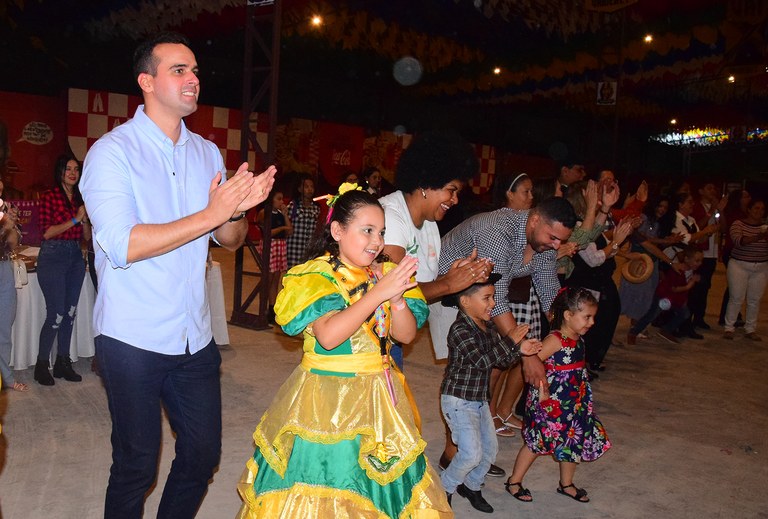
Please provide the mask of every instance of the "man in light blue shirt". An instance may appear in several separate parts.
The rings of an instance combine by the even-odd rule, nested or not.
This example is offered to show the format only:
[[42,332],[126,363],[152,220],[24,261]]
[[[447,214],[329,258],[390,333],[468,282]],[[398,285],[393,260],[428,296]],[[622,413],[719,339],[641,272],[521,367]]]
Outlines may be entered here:
[[138,108],[133,118],[99,139],[87,153],[81,188],[93,226],[99,287],[94,312],[96,351],[112,418],[113,463],[105,503],[105,517],[141,518],[145,497],[156,477],[161,431],[161,404],[165,407],[176,438],[176,456],[162,495],[157,517],[194,517],[219,460],[221,441],[220,356],[212,337],[209,306],[205,290],[205,271],[209,237],[231,251],[242,245],[248,226],[243,213],[266,199],[274,181],[274,166],[255,177],[244,162],[232,178],[223,183],[224,163],[216,145],[187,130],[182,118],[196,111],[200,89],[195,58],[185,37],[166,32],[140,45],[134,56],[134,73],[146,103]]

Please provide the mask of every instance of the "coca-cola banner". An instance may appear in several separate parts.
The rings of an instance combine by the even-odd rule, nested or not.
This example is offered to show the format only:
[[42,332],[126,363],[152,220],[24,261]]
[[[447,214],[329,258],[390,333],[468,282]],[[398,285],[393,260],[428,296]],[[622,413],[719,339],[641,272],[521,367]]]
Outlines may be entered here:
[[338,186],[348,174],[352,172],[358,174],[362,168],[362,162],[364,135],[364,128],[325,122],[318,122],[318,131],[320,143],[319,154],[319,163],[320,173],[331,186]]

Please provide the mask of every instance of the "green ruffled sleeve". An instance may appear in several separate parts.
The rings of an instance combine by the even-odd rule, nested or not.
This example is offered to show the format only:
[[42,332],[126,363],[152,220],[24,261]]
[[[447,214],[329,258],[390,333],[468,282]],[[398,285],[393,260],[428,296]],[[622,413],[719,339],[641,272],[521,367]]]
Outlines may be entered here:
[[327,261],[319,260],[314,260],[296,266],[287,272],[283,280],[283,288],[278,294],[274,310],[276,315],[275,321],[289,335],[297,335],[318,318],[333,310],[340,311],[346,308],[347,304],[338,287],[332,275]]

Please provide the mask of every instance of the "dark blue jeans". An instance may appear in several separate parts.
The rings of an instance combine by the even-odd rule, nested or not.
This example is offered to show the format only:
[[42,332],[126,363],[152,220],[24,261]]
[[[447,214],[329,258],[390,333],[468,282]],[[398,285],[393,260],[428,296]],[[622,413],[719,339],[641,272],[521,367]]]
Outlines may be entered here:
[[57,355],[69,356],[71,339],[76,310],[85,273],[85,262],[78,242],[73,240],[47,240],[42,242],[37,262],[37,278],[46,303],[46,318],[40,333],[38,360],[48,360],[55,340],[57,343]]
[[[655,295],[650,308],[642,318],[637,321],[635,325],[631,328],[629,333],[633,335],[637,335],[643,331],[649,325],[663,312],[659,305],[659,298]],[[668,310],[671,314],[671,318],[664,325],[662,329],[669,333],[674,333],[681,324],[690,318],[690,311],[686,305],[681,307],[671,308]]]
[[213,340],[196,354],[166,355],[140,349],[104,335],[95,337],[96,354],[107,394],[112,423],[113,460],[105,502],[104,518],[141,518],[146,494],[156,479],[161,438],[161,405],[165,407],[172,428],[176,436],[175,457],[165,485],[158,511],[157,518],[194,518],[207,489],[208,482],[219,462],[221,450],[221,427],[220,354]]

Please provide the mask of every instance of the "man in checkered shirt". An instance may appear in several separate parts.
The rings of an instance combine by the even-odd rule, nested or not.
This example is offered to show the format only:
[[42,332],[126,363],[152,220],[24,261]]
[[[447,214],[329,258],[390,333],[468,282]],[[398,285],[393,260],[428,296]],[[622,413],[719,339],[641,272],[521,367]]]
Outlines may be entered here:
[[[456,227],[442,239],[439,263],[439,274],[444,274],[455,260],[467,257],[476,249],[478,257],[490,258],[495,264],[494,272],[501,274],[501,279],[495,283],[497,304],[492,312],[492,318],[502,336],[510,334],[517,324],[508,304],[500,304],[508,301],[508,290],[511,279],[530,276],[541,302],[542,310],[547,313],[560,287],[556,270],[557,249],[568,240],[576,221],[576,215],[570,203],[565,199],[557,197],[543,201],[535,208],[525,212],[504,208],[473,216]],[[523,358],[523,368],[527,382],[536,386],[545,379],[543,364],[536,356]]]

